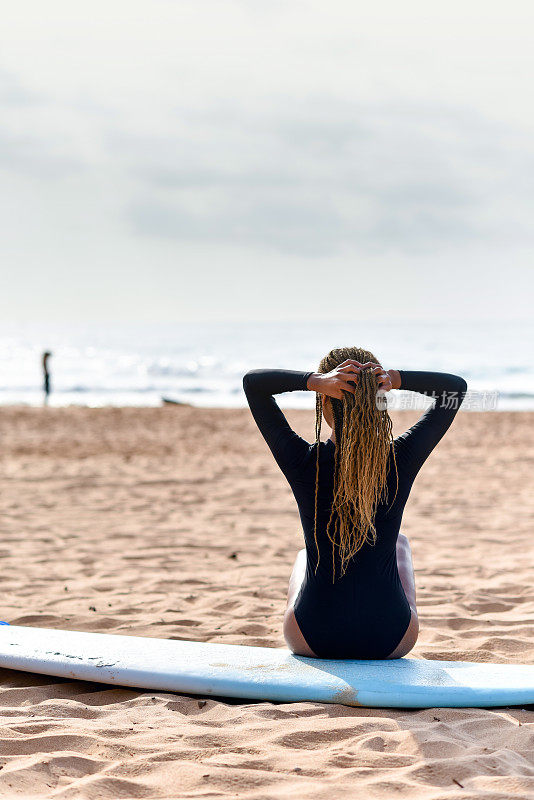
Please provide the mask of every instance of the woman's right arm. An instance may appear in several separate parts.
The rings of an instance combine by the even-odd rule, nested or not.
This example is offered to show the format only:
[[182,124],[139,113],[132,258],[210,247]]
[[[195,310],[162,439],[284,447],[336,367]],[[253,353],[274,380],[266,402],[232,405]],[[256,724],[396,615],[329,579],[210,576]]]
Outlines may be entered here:
[[398,388],[431,396],[435,399],[433,404],[409,430],[395,439],[397,457],[402,461],[405,469],[410,469],[414,478],[424,462],[449,428],[463,401],[467,388],[467,383],[463,378],[454,374],[424,371],[389,370],[393,388]]

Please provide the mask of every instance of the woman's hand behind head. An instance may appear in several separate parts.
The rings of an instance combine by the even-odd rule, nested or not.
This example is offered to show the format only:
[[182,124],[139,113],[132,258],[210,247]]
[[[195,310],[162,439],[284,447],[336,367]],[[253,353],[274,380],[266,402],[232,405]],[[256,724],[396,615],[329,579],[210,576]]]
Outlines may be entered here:
[[337,399],[343,399],[343,392],[355,393],[356,384],[363,365],[359,362],[352,360],[346,360],[328,373],[315,373],[310,378],[308,382],[309,388],[329,397]]
[[362,363],[349,358],[328,373],[315,373],[309,378],[308,388],[324,395],[338,399],[343,399],[343,392],[349,392],[354,394],[359,377],[364,370],[368,370],[376,376],[379,391],[386,392],[393,388],[390,374],[379,364],[372,362]]

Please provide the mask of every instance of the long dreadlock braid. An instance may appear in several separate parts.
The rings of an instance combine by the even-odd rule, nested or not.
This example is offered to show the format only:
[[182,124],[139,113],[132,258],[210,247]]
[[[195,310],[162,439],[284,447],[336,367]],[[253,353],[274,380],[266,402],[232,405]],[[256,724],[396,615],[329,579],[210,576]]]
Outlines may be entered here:
[[[335,555],[337,549],[341,564],[341,576],[345,573],[348,562],[367,541],[373,545],[376,541],[375,514],[378,503],[387,497],[388,456],[391,450],[398,484],[398,475],[393,445],[392,422],[386,408],[378,408],[376,396],[379,385],[376,376],[368,368],[355,376],[355,393],[344,391],[342,400],[328,397],[331,404],[336,445],[335,451],[334,488],[332,507],[326,533],[332,545],[332,574],[335,581]],[[372,353],[360,348],[334,348],[320,362],[318,371],[323,374],[331,371],[349,358],[363,363],[378,361]],[[318,496],[319,476],[319,448],[322,414],[321,396],[316,394],[316,469],[314,534],[318,557],[316,571],[320,558],[317,537]]]

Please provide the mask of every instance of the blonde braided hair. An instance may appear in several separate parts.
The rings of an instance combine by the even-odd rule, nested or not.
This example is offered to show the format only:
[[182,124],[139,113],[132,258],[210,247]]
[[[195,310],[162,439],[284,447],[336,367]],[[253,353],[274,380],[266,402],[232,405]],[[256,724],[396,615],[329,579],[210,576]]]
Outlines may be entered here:
[[[377,378],[368,368],[355,376],[355,393],[344,391],[342,400],[327,397],[331,404],[335,439],[334,495],[326,533],[332,545],[332,574],[335,581],[335,554],[337,549],[341,563],[341,576],[345,573],[349,560],[353,558],[366,542],[376,543],[375,513],[379,502],[387,497],[388,456],[391,450],[398,485],[398,474],[393,445],[392,422],[386,407],[378,408],[376,394],[379,386]],[[320,362],[318,372],[327,374],[349,358],[362,363],[370,362],[379,363],[371,352],[356,347],[332,349]],[[314,534],[317,551],[317,570],[320,558],[317,537],[318,495],[319,477],[319,449],[322,415],[321,395],[316,396],[316,469]]]

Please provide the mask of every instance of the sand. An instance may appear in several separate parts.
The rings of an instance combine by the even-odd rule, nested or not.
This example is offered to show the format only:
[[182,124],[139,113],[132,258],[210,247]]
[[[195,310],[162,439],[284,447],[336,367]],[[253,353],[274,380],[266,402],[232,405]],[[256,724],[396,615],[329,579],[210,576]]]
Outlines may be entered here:
[[[302,541],[294,498],[246,410],[174,409],[1,409],[1,617],[15,624],[266,646],[283,646],[281,623],[290,568]],[[534,708],[378,710],[309,703],[280,704],[226,701],[123,689],[0,670],[0,796],[67,798],[325,798],[534,798]],[[411,657],[523,663],[534,659],[533,514],[534,413],[461,413],[418,477],[405,513],[403,529],[412,543],[422,633]],[[291,424],[308,439],[313,436],[312,412],[287,411]],[[398,412],[395,416],[396,433],[410,425],[418,412]]]

